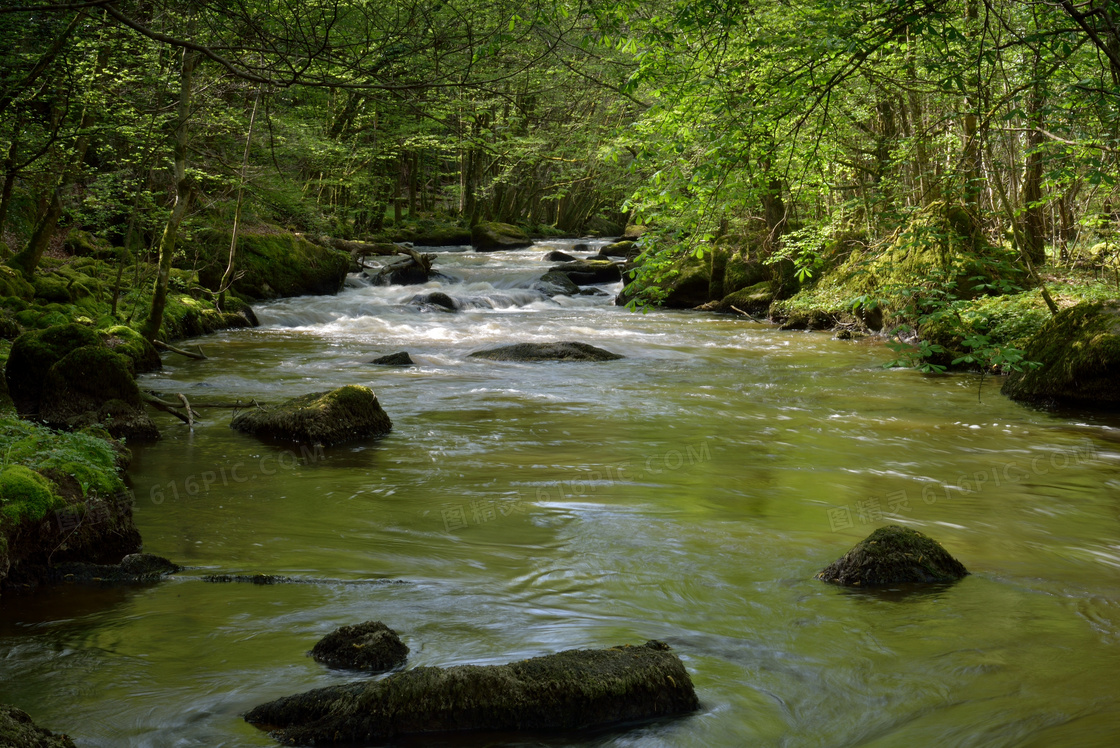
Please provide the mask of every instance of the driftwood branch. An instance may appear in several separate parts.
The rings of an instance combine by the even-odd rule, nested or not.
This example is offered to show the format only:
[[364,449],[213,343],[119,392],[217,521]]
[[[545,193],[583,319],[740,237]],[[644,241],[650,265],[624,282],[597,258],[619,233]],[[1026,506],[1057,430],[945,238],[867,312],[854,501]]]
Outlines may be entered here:
[[170,345],[158,340],[153,340],[153,346],[160,350],[164,350],[197,360],[208,360],[199,344],[197,353],[190,352]]
[[170,414],[180,419],[189,426],[193,427],[193,419],[179,411],[179,407],[172,403],[167,402],[147,392],[141,392],[141,400],[159,410]]

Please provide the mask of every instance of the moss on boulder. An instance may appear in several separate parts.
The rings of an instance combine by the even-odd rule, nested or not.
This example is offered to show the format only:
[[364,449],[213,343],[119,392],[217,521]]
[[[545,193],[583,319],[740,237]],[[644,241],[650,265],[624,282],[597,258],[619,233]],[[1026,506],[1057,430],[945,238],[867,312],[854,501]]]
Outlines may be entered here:
[[306,394],[269,408],[263,407],[244,411],[235,416],[231,424],[233,429],[263,437],[285,441],[306,442],[331,446],[358,439],[380,436],[390,433],[392,422],[382,409],[374,392],[366,387],[350,385],[332,391]]
[[691,713],[700,707],[691,679],[680,660],[665,643],[652,641],[641,647],[625,646],[602,650],[571,650],[503,665],[416,668],[375,682],[363,681],[320,689],[268,702],[248,712],[246,721],[277,730],[273,735],[288,744],[367,743],[399,736],[486,730],[497,731],[576,730]]
[[4,748],[75,748],[75,744],[67,735],[59,734],[37,726],[28,714],[12,706],[0,704],[0,745]]
[[621,266],[609,260],[576,260],[578,261],[564,263],[551,267],[548,273],[562,273],[578,286],[614,283],[622,280]]
[[1024,353],[1025,360],[1041,363],[1041,367],[1011,374],[1003,386],[1003,393],[1014,399],[1050,406],[1063,405],[1116,408],[1120,403],[1120,300],[1081,304],[1063,311],[1053,317],[1027,344]]
[[31,299],[35,294],[35,288],[17,271],[7,265],[0,264],[0,296],[7,297],[13,297],[25,300]]
[[584,343],[576,342],[551,342],[549,343],[519,343],[471,353],[469,357],[498,361],[532,362],[539,361],[604,361],[620,359],[624,356]]
[[93,329],[79,324],[64,324],[37,331],[30,331],[22,334],[14,342],[5,369],[5,376],[10,394],[20,413],[33,413],[37,411],[39,399],[50,368],[69,353],[81,347],[101,345],[101,339]]
[[[247,228],[239,232],[237,266],[238,277],[231,288],[238,294],[249,299],[268,299],[312,294],[317,295],[335,294],[341,289],[350,266],[350,257],[346,253],[310,242],[305,238],[279,228],[265,225]],[[226,264],[217,248],[224,246],[228,254],[229,233],[216,235],[216,247],[210,251],[217,257],[198,273],[200,283],[210,289],[218,289]]]
[[61,505],[62,501],[56,494],[53,484],[44,476],[26,467],[19,465],[7,465],[0,473],[0,511],[7,519],[18,522],[24,519],[37,520],[43,519],[49,511]]
[[108,348],[125,359],[131,364],[133,372],[138,374],[161,370],[162,366],[162,361],[158,352],[150,342],[132,328],[122,325],[116,325],[104,330],[100,331]]
[[95,425],[103,426],[113,437],[135,440],[153,440],[159,437],[158,430],[145,412],[137,384],[125,359],[101,344],[74,349],[49,369],[41,394],[38,413],[43,422],[53,427],[72,430]]
[[316,661],[334,667],[356,669],[377,673],[388,671],[401,666],[406,661],[409,649],[394,631],[380,621],[368,621],[363,623],[341,627],[320,640],[312,649],[311,654]]
[[519,227],[509,224],[494,222],[480,222],[471,229],[471,244],[476,251],[492,251],[516,249],[530,246],[532,242],[528,235]]
[[839,585],[867,587],[911,583],[941,583],[955,581],[967,575],[967,570],[938,543],[919,531],[895,525],[878,528],[872,534],[852,548],[847,554],[817,574],[818,579]]
[[420,222],[392,228],[384,234],[389,242],[408,242],[416,246],[430,247],[471,245],[471,231],[461,226],[450,224],[443,224],[432,221],[420,221]]

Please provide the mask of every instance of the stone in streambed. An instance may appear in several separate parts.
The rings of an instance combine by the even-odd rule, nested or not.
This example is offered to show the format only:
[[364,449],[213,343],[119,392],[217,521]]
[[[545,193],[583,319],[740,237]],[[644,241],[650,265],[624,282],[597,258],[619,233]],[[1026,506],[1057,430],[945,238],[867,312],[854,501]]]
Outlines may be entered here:
[[519,343],[471,353],[469,357],[500,361],[516,361],[520,362],[543,361],[604,361],[621,359],[623,356],[581,342],[551,342],[547,343]]
[[480,222],[471,229],[471,244],[476,251],[491,251],[515,249],[529,246],[533,243],[524,231],[517,227],[509,224],[494,222]]
[[69,737],[37,726],[28,714],[12,706],[0,704],[0,745],[4,748],[75,748],[75,745]]
[[310,652],[316,661],[332,667],[356,669],[377,673],[388,671],[403,665],[410,650],[394,631],[379,621],[368,621],[363,623],[341,627],[320,640]]
[[481,666],[468,665],[446,668],[420,667],[374,682],[364,681],[318,689],[269,702],[251,710],[244,719],[269,729],[282,742],[292,744],[368,743],[398,736],[486,730],[496,731],[577,730],[689,713],[700,707],[690,677],[679,658],[664,643],[652,641],[641,647],[625,646],[602,650],[571,650],[503,665]]
[[912,529],[893,525],[877,529],[872,534],[852,548],[847,554],[817,574],[818,579],[835,584],[866,587],[910,583],[944,583],[958,580],[969,574],[964,566],[935,541],[922,533]]
[[391,430],[392,422],[382,409],[374,392],[367,387],[350,385],[332,391],[313,393],[292,399],[272,407],[260,407],[238,413],[230,425],[234,429],[266,438],[331,446],[358,439],[384,435]]
[[577,260],[579,261],[564,263],[550,268],[550,272],[558,272],[567,275],[570,280],[578,285],[587,285],[613,283],[622,280],[622,272],[619,265],[609,260]]
[[551,297],[559,295],[575,295],[579,293],[580,289],[566,274],[558,272],[551,271],[541,276],[531,287]]
[[74,582],[128,583],[143,583],[159,581],[166,576],[180,571],[181,567],[165,558],[151,554],[137,553],[125,556],[119,564],[108,565],[80,562],[72,562],[57,564],[51,568],[50,577],[51,581]]
[[444,292],[433,292],[414,296],[408,303],[423,308],[434,308],[440,311],[448,311],[452,312],[460,310],[461,304]]
[[408,352],[398,352],[400,353],[391,354],[377,358],[370,362],[372,364],[388,366],[410,366],[415,364]]
[[568,262],[577,261],[577,258],[561,251],[553,250],[544,255],[543,260],[549,262]]

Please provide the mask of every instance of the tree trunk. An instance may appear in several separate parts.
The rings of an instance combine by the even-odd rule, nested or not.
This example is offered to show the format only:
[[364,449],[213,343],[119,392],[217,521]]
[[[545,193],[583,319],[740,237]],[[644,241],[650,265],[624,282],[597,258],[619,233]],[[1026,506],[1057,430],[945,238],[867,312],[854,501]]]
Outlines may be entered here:
[[1045,260],[1046,223],[1041,190],[1043,169],[1041,147],[1044,137],[1041,133],[1042,83],[1038,79],[1038,58],[1036,54],[1033,76],[1035,78],[1028,104],[1028,122],[1031,128],[1027,136],[1025,169],[1021,192],[1021,202],[1025,211],[1023,231],[1024,239],[1024,251],[1035,265],[1042,265]]
[[159,266],[149,313],[141,332],[148,340],[154,340],[158,337],[166,304],[170,272],[176,245],[178,231],[191,199],[191,184],[186,172],[188,145],[188,129],[192,91],[193,75],[200,56],[195,50],[183,49],[174,151],[174,170],[176,181],[176,194],[173,206],[159,244]]

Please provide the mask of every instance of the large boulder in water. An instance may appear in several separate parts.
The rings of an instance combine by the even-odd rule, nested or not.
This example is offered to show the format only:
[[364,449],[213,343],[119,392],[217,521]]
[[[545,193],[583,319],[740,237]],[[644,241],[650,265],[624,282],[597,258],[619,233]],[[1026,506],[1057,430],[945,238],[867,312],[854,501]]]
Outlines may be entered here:
[[841,585],[865,587],[912,583],[941,583],[955,581],[968,575],[966,568],[934,540],[916,530],[895,525],[878,528],[872,534],[852,548],[847,554],[817,574],[817,579]]
[[495,731],[577,730],[690,713],[700,707],[691,679],[679,658],[664,643],[652,641],[641,647],[625,646],[602,650],[571,650],[503,665],[415,668],[375,682],[363,681],[318,689],[269,702],[250,710],[245,720],[275,730],[274,736],[286,744],[368,743],[403,736],[486,730]]
[[67,736],[37,726],[28,714],[12,706],[0,704],[0,745],[4,748],[75,748],[73,741]]
[[524,231],[514,225],[495,222],[480,222],[471,229],[471,244],[476,251],[493,251],[514,249],[531,246],[532,241]]
[[[342,289],[350,264],[349,253],[313,243],[306,238],[275,226],[242,226],[238,235],[237,273],[231,290],[248,299],[268,299],[313,294],[334,294]],[[199,282],[212,290],[219,287],[227,265],[230,237],[228,233],[214,232],[206,244],[215,258],[199,270]]]
[[532,362],[537,361],[604,361],[621,359],[623,356],[581,342],[550,342],[548,343],[519,343],[471,353],[469,357],[500,361]]
[[410,650],[393,630],[380,621],[368,621],[363,623],[340,627],[323,638],[312,648],[311,655],[316,661],[334,667],[364,670],[376,673],[388,671],[403,665]]
[[393,424],[381,407],[375,394],[368,387],[349,385],[332,391],[311,393],[268,408],[260,407],[240,412],[231,423],[231,428],[262,437],[286,441],[304,442],[331,446],[358,439],[380,436],[389,433]]
[[1024,360],[1042,363],[1040,367],[1011,373],[1001,391],[1013,399],[1047,405],[1067,405],[1116,408],[1120,403],[1120,302],[1112,300],[1095,303],[1086,303],[1064,310],[1052,318],[1029,342],[1024,351]]
[[379,357],[368,363],[386,366],[413,366],[415,363],[408,352],[399,352]]

